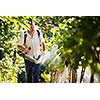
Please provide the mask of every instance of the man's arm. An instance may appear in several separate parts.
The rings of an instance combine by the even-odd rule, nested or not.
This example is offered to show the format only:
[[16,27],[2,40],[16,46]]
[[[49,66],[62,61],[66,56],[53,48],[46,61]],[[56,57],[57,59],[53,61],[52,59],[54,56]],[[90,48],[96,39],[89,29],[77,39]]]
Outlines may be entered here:
[[46,49],[45,42],[43,42],[41,43],[42,53],[44,53]]
[[17,45],[17,48],[25,53],[29,52],[29,49],[24,47],[24,33],[22,32],[20,39]]
[[17,48],[25,53],[28,53],[30,50],[29,49],[24,47],[20,45],[17,45]]
[[46,49],[45,41],[43,37],[43,33],[41,31],[40,35],[41,47],[42,53],[44,53]]

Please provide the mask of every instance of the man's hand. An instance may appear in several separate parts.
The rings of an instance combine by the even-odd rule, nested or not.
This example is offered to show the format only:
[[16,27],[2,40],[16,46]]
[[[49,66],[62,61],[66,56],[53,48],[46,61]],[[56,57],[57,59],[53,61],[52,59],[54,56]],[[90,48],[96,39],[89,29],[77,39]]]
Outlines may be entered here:
[[42,53],[43,55],[46,50],[45,43],[43,41],[41,45],[42,51]]
[[23,52],[26,53],[28,53],[30,50],[27,48],[25,48]]
[[42,55],[46,54],[45,53],[45,51],[42,51]]
[[20,45],[17,45],[17,48],[25,53],[27,53],[32,49],[30,48],[26,48]]

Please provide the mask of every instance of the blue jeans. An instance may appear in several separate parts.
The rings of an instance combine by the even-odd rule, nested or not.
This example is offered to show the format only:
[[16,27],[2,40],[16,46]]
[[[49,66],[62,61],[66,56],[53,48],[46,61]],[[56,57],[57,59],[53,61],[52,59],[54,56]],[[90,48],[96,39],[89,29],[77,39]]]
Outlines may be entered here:
[[38,83],[39,82],[40,74],[40,64],[36,64],[27,60],[23,60],[25,61],[26,69],[27,83]]

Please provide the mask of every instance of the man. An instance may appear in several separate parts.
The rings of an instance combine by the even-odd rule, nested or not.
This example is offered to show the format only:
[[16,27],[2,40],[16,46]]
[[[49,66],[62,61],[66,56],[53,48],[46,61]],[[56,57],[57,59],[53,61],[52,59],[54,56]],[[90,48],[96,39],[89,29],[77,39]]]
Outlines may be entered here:
[[[37,59],[35,63],[28,61],[30,60],[24,59],[26,67],[27,82],[30,83],[34,82],[32,83],[37,83],[39,82],[40,68],[40,63],[38,63],[38,58],[40,57],[41,53],[40,51],[42,51],[42,55],[45,51],[45,44],[42,33],[39,31],[40,34],[38,34],[36,26],[34,22],[31,22],[30,27],[28,32],[24,33],[22,33],[20,40],[17,46],[18,48],[19,49],[25,53],[26,53],[35,58],[36,59]],[[26,43],[23,42],[25,42],[24,39],[24,34],[27,34],[26,41]],[[41,46],[41,50],[40,48]]]

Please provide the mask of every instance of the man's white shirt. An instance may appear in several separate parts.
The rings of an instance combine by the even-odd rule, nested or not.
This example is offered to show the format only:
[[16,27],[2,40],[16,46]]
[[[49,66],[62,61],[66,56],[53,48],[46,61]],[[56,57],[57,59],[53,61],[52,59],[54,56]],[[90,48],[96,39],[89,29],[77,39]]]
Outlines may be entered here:
[[44,42],[43,36],[42,32],[40,32],[40,36],[39,37],[36,29],[34,34],[32,38],[28,32],[25,32],[27,33],[22,32],[21,37],[19,41],[18,45],[24,46],[24,34],[27,34],[26,41],[26,45],[25,43],[26,48],[32,47],[31,48],[31,50],[27,53],[31,56],[34,56],[36,58],[41,54],[40,50],[40,46],[41,42]]

